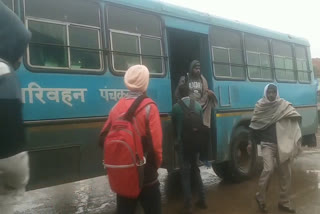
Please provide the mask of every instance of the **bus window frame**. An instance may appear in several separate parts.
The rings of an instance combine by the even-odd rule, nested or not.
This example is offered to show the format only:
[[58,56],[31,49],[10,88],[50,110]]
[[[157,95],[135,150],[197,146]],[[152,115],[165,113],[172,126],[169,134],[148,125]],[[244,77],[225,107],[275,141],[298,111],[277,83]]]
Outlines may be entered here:
[[[27,0],[23,0],[23,18],[25,25],[28,30],[28,20],[40,22],[63,25],[66,26],[67,36],[67,46],[61,46],[67,48],[68,56],[68,67],[52,67],[32,65],[30,62],[29,44],[24,55],[25,61],[24,59],[24,64],[28,70],[28,71],[36,73],[48,73],[71,74],[79,74],[98,75],[102,75],[106,72],[105,69],[107,62],[105,62],[103,42],[103,29],[102,27],[103,23],[102,21],[103,17],[101,7],[99,3],[93,2],[89,2],[96,5],[99,12],[99,19],[100,27],[69,22],[65,22],[57,20],[53,20],[39,17],[27,16],[25,9],[26,8],[25,1]],[[71,59],[70,50],[72,47],[70,47],[69,26],[73,26],[97,31],[99,48],[97,51],[101,53],[99,54],[100,64],[100,69],[82,69],[80,68],[72,69],[71,64]]]
[[[162,72],[160,73],[150,73],[150,77],[158,78],[162,78],[166,76],[167,74],[167,68],[166,63],[168,56],[164,55],[165,50],[164,45],[164,34],[163,27],[164,29],[163,21],[160,15],[156,13],[154,13],[140,9],[112,3],[106,3],[104,7],[105,16],[104,29],[105,27],[106,37],[106,41],[108,41],[108,51],[107,49],[108,55],[106,58],[108,58],[110,63],[108,65],[110,71],[113,75],[118,76],[124,76],[124,75],[126,71],[120,70],[116,70],[114,67],[113,46],[112,41],[112,32],[119,33],[136,36],[139,35],[139,50],[140,54],[132,54],[138,56],[140,59],[140,63],[142,60],[143,54],[141,54],[141,45],[140,38],[151,38],[160,40],[160,44],[161,56],[157,56],[162,62]],[[151,35],[136,33],[120,30],[113,29],[109,28],[109,19],[108,15],[109,15],[108,11],[110,6],[117,7],[119,8],[137,12],[143,14],[148,14],[157,17],[160,22],[160,29],[161,37],[159,37]]]
[[[295,57],[295,62],[297,77],[297,81],[301,84],[311,84],[312,76],[312,70],[310,69],[310,65],[308,61],[309,61],[309,55],[307,49],[307,47],[303,45],[295,44],[293,44],[293,46]],[[297,46],[302,47],[304,50],[306,58],[307,71],[298,70],[297,65],[297,59],[301,59],[302,58],[297,58],[296,53],[296,48]],[[310,80],[308,81],[303,81],[299,80],[299,72],[308,73],[308,74],[310,78]],[[304,60],[303,58],[302,60]]]
[[[211,25],[209,31],[209,36],[208,34],[209,41],[209,45],[211,57],[211,63],[213,74],[214,79],[218,80],[233,81],[246,81],[248,76],[247,71],[246,62],[246,58],[244,54],[243,37],[243,32],[241,31],[235,30],[231,28],[227,28],[219,26],[213,25]],[[210,37],[213,37],[212,33],[215,29],[221,29],[227,31],[236,32],[240,37],[240,44],[242,49],[240,49],[242,56],[243,60],[243,64],[242,65],[233,63],[227,63],[218,62],[218,64],[223,65],[228,65],[231,72],[231,66],[243,67],[244,71],[244,77],[242,78],[237,78],[229,76],[217,76],[216,73],[215,65],[213,48],[217,48],[230,49],[235,49],[233,48],[229,48],[214,46],[213,42]],[[228,50],[229,62],[230,62],[230,54]]]
[[[282,83],[296,83],[298,82],[297,71],[295,65],[296,67],[295,60],[294,50],[292,45],[293,44],[285,41],[275,39],[271,39],[271,50],[272,58],[274,73],[274,77],[277,82]],[[292,55],[293,67],[292,71],[294,72],[295,80],[279,80],[279,78],[277,76],[276,69],[278,69],[280,68],[276,68],[275,65],[275,56],[280,57],[285,57],[286,59],[286,56],[275,55],[274,53],[273,46],[273,41],[280,42],[284,43],[289,45],[291,50]],[[281,70],[287,70],[285,69],[280,69]]]
[[[246,62],[247,76],[249,81],[254,82],[270,82],[275,80],[275,75],[274,64],[273,60],[271,47],[270,38],[262,36],[256,35],[257,34],[247,33],[245,31],[243,39],[244,47],[244,51]],[[261,66],[261,58],[259,57],[259,58],[260,66],[249,65],[248,62],[248,57],[247,52],[258,53],[260,57],[261,53],[262,52],[248,51],[246,47],[246,35],[247,35],[261,39],[266,40],[267,42],[269,53],[269,54],[264,53],[265,55],[269,55],[270,59],[270,67]],[[262,68],[270,68],[272,77],[270,78],[272,79],[255,78],[251,78],[249,74],[249,66],[253,67]]]

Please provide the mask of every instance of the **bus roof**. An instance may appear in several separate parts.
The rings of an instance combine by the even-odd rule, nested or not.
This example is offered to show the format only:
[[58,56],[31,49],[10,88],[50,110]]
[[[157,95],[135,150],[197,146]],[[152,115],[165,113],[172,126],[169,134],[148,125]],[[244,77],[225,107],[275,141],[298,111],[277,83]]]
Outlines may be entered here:
[[105,0],[103,1],[111,2],[131,7],[139,8],[155,12],[159,14],[166,15],[174,17],[186,19],[188,20],[206,24],[211,25],[223,27],[257,35],[284,41],[298,44],[308,46],[310,46],[308,40],[291,35],[274,31],[260,27],[248,24],[219,17],[209,14],[186,8],[167,3],[154,0]]

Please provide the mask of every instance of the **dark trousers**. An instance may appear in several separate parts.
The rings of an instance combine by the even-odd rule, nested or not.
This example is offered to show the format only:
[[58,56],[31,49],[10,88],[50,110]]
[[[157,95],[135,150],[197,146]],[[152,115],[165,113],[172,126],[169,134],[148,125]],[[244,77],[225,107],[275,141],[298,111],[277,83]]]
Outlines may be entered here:
[[192,153],[186,154],[182,152],[181,151],[179,157],[180,155],[179,161],[180,159],[181,176],[181,180],[184,196],[184,206],[186,207],[190,207],[192,206],[192,202],[191,181],[191,176],[194,176],[196,186],[198,195],[199,201],[205,201],[205,195],[204,188],[199,168],[197,163],[198,157],[198,153]]
[[143,188],[138,198],[135,199],[123,197],[119,195],[117,195],[117,214],[134,214],[137,206],[138,202],[140,203],[144,211],[144,214],[161,214],[161,196],[159,187],[160,185],[161,184],[157,183],[151,186],[147,186]]

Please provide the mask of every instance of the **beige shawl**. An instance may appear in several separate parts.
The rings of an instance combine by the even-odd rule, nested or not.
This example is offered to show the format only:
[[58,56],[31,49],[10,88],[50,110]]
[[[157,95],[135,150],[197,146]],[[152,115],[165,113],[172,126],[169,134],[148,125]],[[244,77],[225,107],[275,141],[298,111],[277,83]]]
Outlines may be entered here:
[[293,158],[299,154],[301,145],[301,137],[302,137],[300,128],[299,123],[301,121],[301,117],[299,113],[293,108],[291,103],[283,99],[277,98],[275,101],[271,102],[265,97],[258,101],[255,107],[252,119],[249,127],[255,130],[262,130],[266,128],[272,124],[276,123],[276,128],[278,147],[280,163]]
[[[211,122],[211,112],[213,108],[217,106],[217,99],[215,95],[214,96],[212,99],[209,95],[208,97],[208,85],[207,81],[203,75],[201,75],[202,85],[202,96],[200,99],[196,99],[196,101],[200,103],[202,107],[203,111],[203,124],[209,128],[210,128]],[[180,98],[179,91],[179,86],[185,84],[186,80],[185,76],[182,76],[179,81],[178,86],[175,91],[175,95],[176,99],[179,99]]]

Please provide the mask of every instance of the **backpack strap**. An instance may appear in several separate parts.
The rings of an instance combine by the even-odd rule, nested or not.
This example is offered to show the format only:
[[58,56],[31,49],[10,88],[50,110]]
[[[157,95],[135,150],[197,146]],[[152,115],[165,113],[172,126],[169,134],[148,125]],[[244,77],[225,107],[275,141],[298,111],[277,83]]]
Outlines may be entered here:
[[[178,102],[178,103],[182,109],[184,113],[185,112],[189,113],[190,112],[190,108],[180,99]],[[190,100],[190,105],[191,103],[191,98]]]
[[189,106],[192,111],[195,111],[195,100],[194,99],[190,99],[190,105]]
[[185,76],[185,84],[188,84],[189,80],[189,74],[188,72]]
[[146,112],[146,116],[145,120],[146,126],[146,134],[147,142],[145,143],[151,144],[151,145],[145,145],[147,148],[145,152],[144,150],[144,155],[146,159],[151,149],[152,144],[154,142],[148,142],[152,140],[150,127],[149,126],[150,122],[149,120],[151,108],[150,103],[148,103],[145,108]]
[[140,95],[142,96],[137,97],[133,103],[125,114],[123,118],[126,120],[131,122],[135,114],[137,109],[144,99],[149,98],[145,95]]

